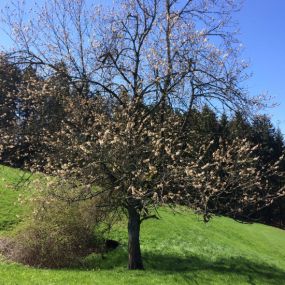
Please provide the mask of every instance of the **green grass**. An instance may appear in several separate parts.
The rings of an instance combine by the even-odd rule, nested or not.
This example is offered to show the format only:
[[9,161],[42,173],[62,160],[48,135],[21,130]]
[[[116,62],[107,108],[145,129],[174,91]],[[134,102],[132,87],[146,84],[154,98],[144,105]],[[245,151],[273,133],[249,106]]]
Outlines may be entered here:
[[23,185],[30,175],[28,173],[10,168],[6,167],[0,165],[0,231],[7,230],[11,229],[15,224],[19,223],[21,215],[24,209],[19,205],[18,201],[19,195],[27,195],[27,189],[24,189]]
[[[120,240],[121,244],[119,248],[109,254],[102,260],[100,256],[92,255],[88,256],[82,268],[55,270],[37,269],[13,263],[0,259],[0,285],[23,285],[28,284],[81,285],[103,285],[108,284],[112,285],[167,284],[172,285],[199,284],[262,284],[266,285],[275,284],[281,285],[285,283],[285,231],[275,228],[258,224],[242,224],[223,217],[215,218],[209,223],[205,224],[189,211],[182,208],[174,215],[168,208],[164,208],[160,210],[161,217],[159,221],[155,220],[149,220],[143,223],[141,235],[142,250],[146,271],[130,271],[126,270],[127,260],[127,239],[126,226],[124,222],[113,230],[111,237]],[[15,217],[21,213],[21,207],[15,203],[19,193],[8,186],[16,183],[20,173],[12,169],[6,168],[0,170],[0,227],[4,230],[12,229],[20,219]],[[6,181],[1,180],[2,176]]]

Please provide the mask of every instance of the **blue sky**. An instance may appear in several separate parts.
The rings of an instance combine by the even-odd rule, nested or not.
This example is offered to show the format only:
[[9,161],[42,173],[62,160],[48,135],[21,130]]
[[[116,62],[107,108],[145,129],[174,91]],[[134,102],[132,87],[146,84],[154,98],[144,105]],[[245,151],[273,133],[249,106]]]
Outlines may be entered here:
[[[275,125],[280,127],[284,135],[285,133],[285,0],[244,0],[244,4],[242,9],[235,17],[239,23],[240,33],[239,37],[245,48],[243,53],[243,57],[251,62],[249,70],[253,75],[246,83],[249,91],[253,96],[267,91],[272,96],[274,101],[278,106],[274,108],[270,108],[264,111],[270,115]],[[7,41],[0,31],[0,46],[7,43]],[[0,9],[4,7],[11,0],[0,0]],[[97,0],[98,3],[110,2],[110,0],[105,1]]]
[[275,125],[280,127],[284,135],[285,133],[285,0],[244,0],[244,4],[242,10],[236,15],[240,28],[240,41],[244,44],[245,48],[243,56],[251,61],[249,70],[253,73],[251,78],[247,83],[249,90],[254,96],[267,90],[279,106],[265,111],[270,114]]

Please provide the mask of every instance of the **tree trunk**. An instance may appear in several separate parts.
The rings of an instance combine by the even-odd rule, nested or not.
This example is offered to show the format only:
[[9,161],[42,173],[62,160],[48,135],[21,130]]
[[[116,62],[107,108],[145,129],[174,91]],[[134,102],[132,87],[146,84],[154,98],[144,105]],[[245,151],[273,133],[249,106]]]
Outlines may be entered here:
[[140,244],[140,216],[136,209],[133,207],[129,207],[128,210],[128,260],[128,268],[132,270],[140,270],[144,269],[141,255]]

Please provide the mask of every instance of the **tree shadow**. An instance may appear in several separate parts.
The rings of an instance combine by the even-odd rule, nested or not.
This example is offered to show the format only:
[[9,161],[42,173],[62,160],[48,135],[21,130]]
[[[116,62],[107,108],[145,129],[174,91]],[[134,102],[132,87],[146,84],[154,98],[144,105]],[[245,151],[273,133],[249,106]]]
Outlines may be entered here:
[[[158,273],[164,274],[176,272],[184,273],[189,273],[194,277],[196,271],[211,271],[218,274],[234,274],[247,277],[248,284],[256,284],[253,280],[259,280],[266,281],[266,284],[285,284],[285,269],[283,270],[267,263],[257,262],[241,257],[220,258],[215,260],[210,260],[205,257],[192,255],[181,257],[169,254],[158,254],[151,252],[145,254],[144,259],[148,269],[154,270]],[[187,278],[187,274],[183,275]]]
[[[178,256],[174,254],[167,254],[151,252],[144,252],[143,254],[144,262],[146,269],[156,274],[168,274],[179,273],[185,279],[195,283],[195,279],[199,279],[200,273],[199,271],[213,273],[213,275],[228,275],[232,274],[242,276],[247,279],[247,284],[256,285],[261,281],[269,285],[280,285],[285,283],[285,269],[283,270],[272,265],[265,263],[253,261],[242,257],[237,257],[221,258],[214,260],[207,259],[207,257],[192,255],[188,255],[184,257]],[[109,257],[109,255],[97,265],[98,268],[107,270],[119,268],[126,268],[127,262],[127,252],[121,248],[116,250]]]

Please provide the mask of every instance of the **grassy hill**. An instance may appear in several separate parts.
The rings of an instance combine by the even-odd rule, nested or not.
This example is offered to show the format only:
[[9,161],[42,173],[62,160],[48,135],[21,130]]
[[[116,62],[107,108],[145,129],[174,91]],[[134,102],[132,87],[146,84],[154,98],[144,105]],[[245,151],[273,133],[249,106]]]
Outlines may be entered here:
[[[82,268],[55,270],[37,269],[9,262],[0,257],[0,285],[23,285],[28,284],[81,285],[103,285],[108,284],[112,285],[167,284],[171,285],[196,284],[262,284],[266,285],[275,284],[281,285],[285,283],[285,231],[275,228],[258,224],[242,224],[227,218],[219,217],[206,224],[189,211],[182,208],[174,215],[168,208],[164,208],[160,210],[161,217],[159,221],[155,220],[149,220],[143,223],[141,236],[142,248],[146,270],[144,271],[131,272],[126,269],[127,261],[127,239],[126,226],[124,222],[116,227],[111,234],[112,238],[119,240],[121,244],[119,248],[109,254],[102,260],[100,256],[92,255],[87,257]],[[0,167],[0,234],[6,234],[18,224],[22,210],[17,203],[18,195],[23,193],[23,189],[14,190],[20,175],[19,171],[4,167]]]

